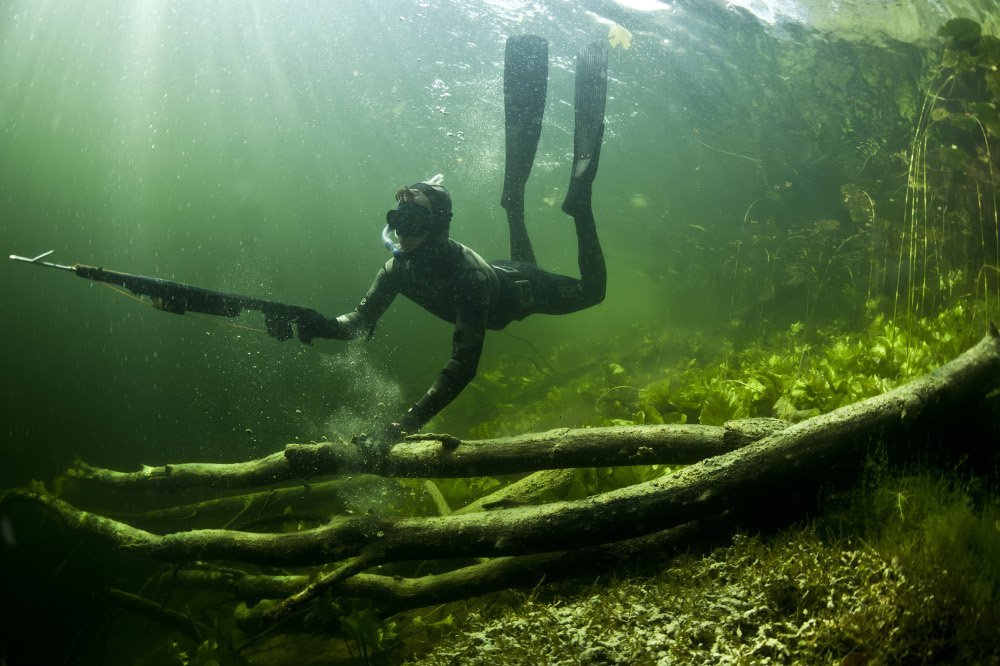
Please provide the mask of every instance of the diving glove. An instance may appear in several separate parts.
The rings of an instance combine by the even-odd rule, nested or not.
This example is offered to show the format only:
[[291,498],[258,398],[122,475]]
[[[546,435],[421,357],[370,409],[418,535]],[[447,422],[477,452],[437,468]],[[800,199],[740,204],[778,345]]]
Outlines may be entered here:
[[339,323],[336,318],[330,319],[317,312],[310,310],[307,314],[299,315],[296,319],[298,338],[303,344],[311,344],[312,340],[316,338],[331,338],[336,337],[339,329]]

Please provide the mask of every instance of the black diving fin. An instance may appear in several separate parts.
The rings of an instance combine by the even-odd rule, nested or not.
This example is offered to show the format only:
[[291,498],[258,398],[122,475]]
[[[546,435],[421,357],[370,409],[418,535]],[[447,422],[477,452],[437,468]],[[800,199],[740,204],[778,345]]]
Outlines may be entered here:
[[548,41],[543,37],[532,35],[516,35],[507,39],[505,52],[504,93],[506,146],[506,158],[504,184],[501,204],[508,212],[520,218],[523,226],[523,203],[525,186],[536,154],[541,128],[546,96],[548,72]]
[[606,43],[602,41],[589,44],[582,48],[577,58],[575,82],[575,121],[573,161],[569,188],[561,209],[572,216],[590,206],[591,186],[596,175],[604,131],[604,117],[606,104],[608,55]]

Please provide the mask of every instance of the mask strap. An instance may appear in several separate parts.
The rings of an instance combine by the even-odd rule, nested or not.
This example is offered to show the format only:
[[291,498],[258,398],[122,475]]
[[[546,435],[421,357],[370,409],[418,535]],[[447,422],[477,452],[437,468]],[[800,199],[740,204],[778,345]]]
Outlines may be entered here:
[[[433,207],[435,204],[435,198],[439,192],[434,187],[437,183],[420,182],[409,186],[409,189],[414,189],[421,192],[426,196]],[[446,223],[451,221],[452,217],[452,213],[443,214],[435,209],[432,214],[434,220]]]

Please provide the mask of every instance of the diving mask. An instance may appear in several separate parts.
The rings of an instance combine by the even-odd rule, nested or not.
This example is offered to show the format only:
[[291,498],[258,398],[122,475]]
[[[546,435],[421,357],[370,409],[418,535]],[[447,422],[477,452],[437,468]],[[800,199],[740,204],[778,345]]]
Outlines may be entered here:
[[406,236],[413,237],[425,235],[433,225],[434,221],[432,213],[420,204],[405,201],[399,203],[396,209],[388,211],[386,215],[386,221],[389,228],[399,236]]

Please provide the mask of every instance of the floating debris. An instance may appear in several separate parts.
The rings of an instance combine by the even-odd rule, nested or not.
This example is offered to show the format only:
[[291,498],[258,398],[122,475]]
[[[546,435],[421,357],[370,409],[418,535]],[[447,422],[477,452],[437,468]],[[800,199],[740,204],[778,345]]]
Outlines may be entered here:
[[632,41],[633,37],[631,32],[619,24],[615,24],[610,27],[608,38],[611,47],[623,50],[629,50],[632,45]]

